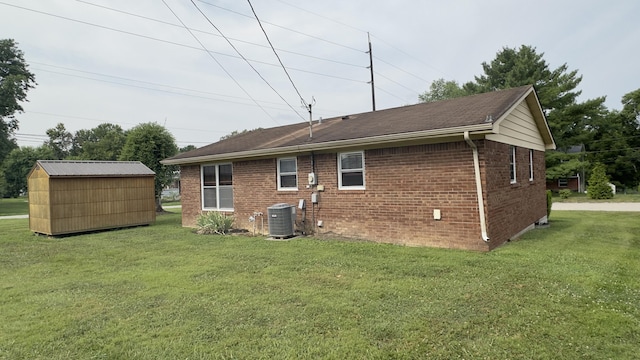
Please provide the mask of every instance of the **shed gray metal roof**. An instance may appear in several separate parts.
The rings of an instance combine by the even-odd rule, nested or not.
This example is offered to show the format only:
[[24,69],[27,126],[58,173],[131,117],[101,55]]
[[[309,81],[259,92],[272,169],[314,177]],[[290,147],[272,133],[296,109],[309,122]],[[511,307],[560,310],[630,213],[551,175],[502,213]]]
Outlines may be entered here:
[[154,176],[154,172],[142,163],[138,161],[80,161],[58,160],[38,160],[37,163],[50,177],[125,177]]

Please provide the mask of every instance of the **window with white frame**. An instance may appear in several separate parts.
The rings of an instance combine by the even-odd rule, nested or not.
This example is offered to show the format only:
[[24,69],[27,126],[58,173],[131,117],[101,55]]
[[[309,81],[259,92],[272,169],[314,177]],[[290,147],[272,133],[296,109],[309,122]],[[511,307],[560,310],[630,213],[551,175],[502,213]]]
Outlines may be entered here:
[[534,177],[534,161],[533,163],[534,157],[534,153],[533,149],[529,149],[529,181],[533,181]]
[[202,210],[220,210],[233,211],[233,183],[232,164],[216,164],[212,165],[201,165],[201,172],[202,196]]
[[564,178],[559,178],[558,181],[558,187],[563,188],[568,187],[568,179]]
[[278,176],[277,180],[278,190],[298,190],[297,177],[297,159],[294,157],[290,158],[279,158],[277,161],[277,170]]
[[364,154],[363,150],[356,152],[338,153],[338,181],[339,189],[365,189]]
[[510,145],[509,159],[510,165],[510,180],[511,184],[516,183],[516,147],[512,145]]

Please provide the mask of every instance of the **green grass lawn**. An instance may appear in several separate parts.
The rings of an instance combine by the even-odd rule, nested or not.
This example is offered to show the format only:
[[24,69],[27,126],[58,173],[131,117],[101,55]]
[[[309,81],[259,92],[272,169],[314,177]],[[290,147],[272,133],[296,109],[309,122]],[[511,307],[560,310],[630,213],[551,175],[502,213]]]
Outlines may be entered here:
[[156,225],[53,239],[30,235],[27,220],[0,220],[0,358],[19,359],[359,359],[633,359],[640,354],[640,224],[637,213],[552,212],[552,226],[527,233],[522,239],[486,253],[368,243],[297,239],[290,241],[266,241],[262,238],[199,236],[180,226],[180,214],[160,215]]
[[166,200],[168,201],[162,200],[162,205],[165,206],[174,206],[181,205],[181,203],[178,199],[178,201],[172,201]]
[[[4,199],[0,198],[0,216],[19,215],[25,215],[29,213],[28,201],[28,197],[23,197],[19,198],[14,198]],[[163,206],[172,206],[181,205],[180,201],[162,201]]]
[[25,197],[16,198],[4,199],[0,198],[0,216],[17,215],[23,215],[29,213],[28,199]]
[[617,194],[611,199],[607,199],[599,200],[590,198],[585,194],[572,193],[570,197],[566,199],[563,199],[555,193],[553,200],[555,202],[568,202],[572,203],[591,202],[640,202],[640,193],[626,194],[621,193]]

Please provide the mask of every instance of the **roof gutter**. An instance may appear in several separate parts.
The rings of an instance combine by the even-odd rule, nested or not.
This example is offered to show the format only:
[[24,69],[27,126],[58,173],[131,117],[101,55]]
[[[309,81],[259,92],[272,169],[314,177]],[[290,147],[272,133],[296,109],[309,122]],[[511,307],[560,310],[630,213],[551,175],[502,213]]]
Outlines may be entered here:
[[481,227],[481,236],[484,242],[488,242],[490,239],[487,234],[485,214],[483,197],[482,184],[481,180],[479,162],[478,149],[474,142],[470,138],[469,131],[464,131],[463,135],[466,142],[472,149],[473,153],[474,169],[478,202],[480,223]]
[[433,138],[449,137],[458,134],[463,131],[468,132],[480,133],[484,132],[489,133],[493,132],[491,123],[433,130],[418,131],[414,132],[382,135],[356,139],[350,139],[322,142],[254,150],[200,156],[187,158],[173,159],[166,159],[159,162],[165,165],[171,165],[192,164],[216,161],[245,159],[249,158],[275,156],[289,153],[319,151],[330,149],[344,148],[349,147],[362,147],[393,143],[404,141],[412,141]]

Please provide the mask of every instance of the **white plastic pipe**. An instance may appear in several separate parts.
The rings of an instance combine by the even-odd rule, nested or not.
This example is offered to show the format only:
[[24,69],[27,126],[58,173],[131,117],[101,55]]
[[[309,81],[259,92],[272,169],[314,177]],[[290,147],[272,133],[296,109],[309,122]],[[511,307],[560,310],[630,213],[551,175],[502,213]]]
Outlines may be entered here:
[[484,207],[483,195],[480,171],[478,149],[474,142],[470,139],[469,132],[465,130],[464,134],[464,138],[467,143],[472,149],[473,153],[474,167],[476,186],[477,196],[478,200],[479,214],[481,229],[481,234],[483,241],[488,242],[490,239],[487,234],[485,214]]

